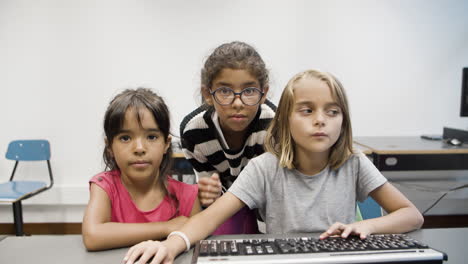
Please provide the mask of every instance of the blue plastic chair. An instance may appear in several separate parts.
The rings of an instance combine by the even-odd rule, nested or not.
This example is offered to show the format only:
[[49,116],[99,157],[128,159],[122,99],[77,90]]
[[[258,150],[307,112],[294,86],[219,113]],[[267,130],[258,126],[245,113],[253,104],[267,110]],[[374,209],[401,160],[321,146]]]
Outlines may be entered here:
[[[4,183],[0,184],[0,202],[5,203],[12,203],[13,208],[15,231],[17,236],[24,236],[23,227],[22,206],[21,201],[36,195],[52,187],[54,182],[50,163],[50,143],[46,140],[17,140],[9,143],[8,149],[5,157],[10,160],[14,160],[15,164],[9,181]],[[16,170],[20,161],[22,162],[31,161],[46,161],[49,174],[49,183],[47,186],[46,182],[40,181],[22,181],[14,180]]]
[[357,205],[356,220],[359,221],[368,219],[375,218],[382,216],[382,209],[378,203],[370,197],[368,197],[365,201],[361,202],[358,202]]

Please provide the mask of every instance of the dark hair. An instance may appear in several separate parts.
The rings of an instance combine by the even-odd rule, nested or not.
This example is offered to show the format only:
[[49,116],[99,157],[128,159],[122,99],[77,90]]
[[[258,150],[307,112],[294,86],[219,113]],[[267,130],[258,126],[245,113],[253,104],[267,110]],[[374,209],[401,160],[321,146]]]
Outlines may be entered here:
[[246,69],[251,74],[258,79],[262,89],[269,83],[268,71],[263,60],[257,51],[251,46],[243,42],[235,41],[233,42],[223,44],[216,48],[206,60],[201,71],[201,85],[211,89],[212,83],[221,70],[226,68],[237,69]]
[[[103,152],[103,157],[105,165],[105,170],[120,170],[113,156],[110,151],[114,137],[120,133],[124,123],[126,111],[130,108],[134,108],[139,123],[141,124],[141,117],[138,110],[145,108],[151,112],[161,132],[163,133],[164,139],[167,142],[170,132],[170,114],[168,108],[163,99],[151,90],[146,88],[139,88],[137,89],[128,89],[115,96],[111,101],[106,111],[104,119],[104,131],[106,139],[106,145]],[[170,146],[164,155],[160,165],[158,181],[162,187],[164,192],[170,196],[175,201],[177,210],[176,215],[178,212],[178,202],[175,196],[168,191],[167,179],[164,175],[168,174],[172,166],[172,147]]]

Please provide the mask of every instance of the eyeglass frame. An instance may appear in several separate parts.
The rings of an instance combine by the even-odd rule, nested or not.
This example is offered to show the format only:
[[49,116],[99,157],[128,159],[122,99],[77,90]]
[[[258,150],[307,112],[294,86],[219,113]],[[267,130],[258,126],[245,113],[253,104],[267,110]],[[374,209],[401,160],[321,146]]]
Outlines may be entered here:
[[[228,87],[219,87],[213,91],[209,91],[209,92],[213,97],[215,101],[219,104],[223,106],[227,106],[232,104],[235,100],[237,95],[239,95],[239,97],[242,103],[248,106],[254,106],[260,103],[260,102],[265,94],[261,89],[254,87],[249,87],[245,88],[240,92],[236,92],[232,89]],[[242,94],[248,89],[253,89],[259,92],[261,96],[260,97],[258,101],[254,104],[247,104],[243,101],[242,96]],[[216,92],[221,89],[229,89],[234,95],[231,102],[227,104],[224,104],[220,103],[215,95]]]

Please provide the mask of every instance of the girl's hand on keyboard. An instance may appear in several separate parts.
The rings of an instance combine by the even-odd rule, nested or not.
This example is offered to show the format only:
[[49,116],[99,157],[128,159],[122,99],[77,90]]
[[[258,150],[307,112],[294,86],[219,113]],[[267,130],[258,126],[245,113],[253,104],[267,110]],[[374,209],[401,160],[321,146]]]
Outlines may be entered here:
[[123,261],[125,264],[144,263],[149,263],[154,264],[158,263],[171,264],[173,263],[174,257],[170,253],[164,242],[154,241],[148,240],[135,245],[129,249],[125,256]]
[[345,224],[338,222],[334,223],[333,225],[329,227],[327,231],[326,231],[320,235],[320,239],[324,239],[331,236],[340,236],[344,238],[346,238],[350,235],[358,235],[361,239],[365,239],[368,235],[372,234],[372,231],[370,226],[361,220],[360,222],[356,222],[351,224]]

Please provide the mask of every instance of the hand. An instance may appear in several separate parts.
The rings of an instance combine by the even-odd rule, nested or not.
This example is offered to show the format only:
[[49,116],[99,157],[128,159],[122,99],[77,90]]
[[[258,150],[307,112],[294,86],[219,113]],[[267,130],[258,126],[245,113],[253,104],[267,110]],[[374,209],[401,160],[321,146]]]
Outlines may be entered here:
[[200,178],[198,182],[198,189],[199,187],[198,195],[201,205],[206,207],[212,204],[221,194],[221,184],[218,173],[213,173],[211,177],[210,178],[204,177]]
[[[155,263],[173,264],[174,257],[169,251],[164,242],[154,241],[148,240],[135,245],[129,249],[125,256],[123,260],[125,264],[144,263],[157,264]],[[151,259],[151,263],[147,261]]]
[[324,239],[331,236],[339,235],[344,238],[346,238],[350,235],[359,235],[361,239],[364,239],[369,235],[373,233],[371,226],[363,221],[359,221],[351,224],[345,224],[338,222],[334,223],[333,225],[329,227],[327,231],[326,231],[320,235],[320,239]]
[[185,216],[179,216],[177,217],[172,219],[168,221],[167,220],[168,228],[166,236],[170,234],[172,232],[178,230],[180,230],[183,225],[187,222],[189,218]]

